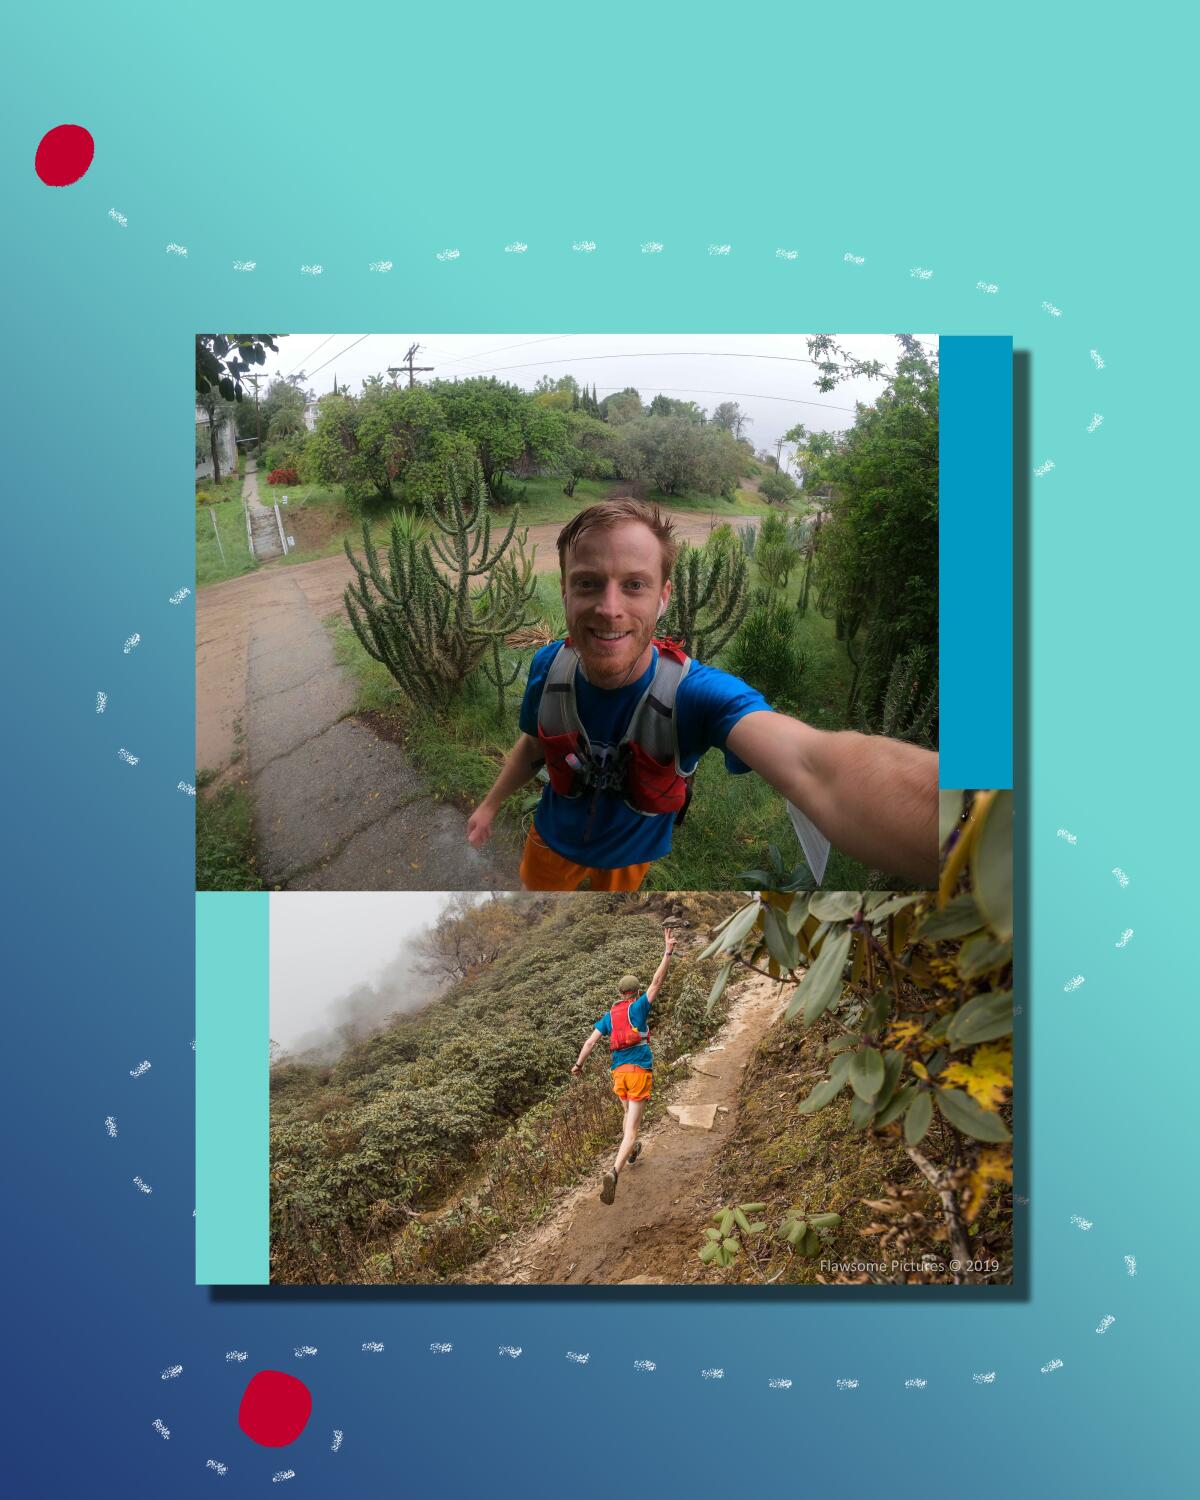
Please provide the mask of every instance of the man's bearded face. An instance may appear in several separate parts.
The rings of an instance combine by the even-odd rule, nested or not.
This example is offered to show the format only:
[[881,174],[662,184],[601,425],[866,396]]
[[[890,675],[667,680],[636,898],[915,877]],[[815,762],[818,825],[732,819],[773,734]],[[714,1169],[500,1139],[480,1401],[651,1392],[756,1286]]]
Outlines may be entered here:
[[596,527],[584,532],[567,557],[562,593],[569,634],[581,656],[587,679],[597,685],[611,688],[636,679],[650,662],[650,644],[661,609],[670,597],[670,581],[663,578],[663,557],[659,542],[652,531],[640,521],[627,521],[607,529]]

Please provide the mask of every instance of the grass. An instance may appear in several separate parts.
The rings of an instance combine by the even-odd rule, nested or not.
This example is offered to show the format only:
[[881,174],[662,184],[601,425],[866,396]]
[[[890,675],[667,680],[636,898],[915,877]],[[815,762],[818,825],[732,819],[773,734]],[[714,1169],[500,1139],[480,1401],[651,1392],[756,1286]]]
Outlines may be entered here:
[[[209,482],[201,486],[207,493],[220,496],[216,501],[196,505],[196,564],[197,586],[202,586],[242,575],[256,567],[250,554],[241,497],[241,480],[236,474],[222,479],[219,485]],[[220,547],[214,532],[214,522],[220,538]]]
[[[561,476],[538,476],[527,479],[509,481],[514,487],[526,491],[520,505],[522,522],[527,524],[564,523],[585,506],[606,498],[623,487],[616,481],[579,480],[572,497],[563,494]],[[656,490],[645,493],[648,500],[670,510],[708,514],[727,521],[764,514],[773,509],[760,494],[750,489],[738,489],[734,499],[698,492],[689,492],[668,496]],[[507,521],[511,515],[511,508],[500,506],[493,512]]]
[[[285,560],[287,566],[312,561],[341,552],[346,534],[360,548],[362,521],[368,520],[376,545],[386,545],[392,506],[382,502],[368,502],[361,510],[347,500],[343,487],[303,484],[278,488],[288,495],[287,515],[289,530],[296,538],[296,547]],[[520,503],[521,525],[563,524],[584,507],[608,497],[614,490],[614,481],[579,480],[571,498],[563,493],[561,476],[539,476],[527,479],[506,481],[525,494]],[[669,496],[651,490],[647,498],[671,510],[711,515],[718,521],[735,521],[767,513],[772,508],[753,490],[739,489],[734,499],[697,493]],[[499,505],[492,510],[493,526],[507,527],[513,508]],[[264,500],[274,494],[265,485],[265,475],[261,484]]]
[[206,792],[217,773],[202,770],[197,779],[196,826],[196,889],[206,891],[243,891],[264,889],[256,864],[252,803],[244,782],[230,783],[213,792]]
[[[491,786],[518,733],[518,711],[526,671],[507,692],[504,716],[498,718],[496,689],[478,673],[469,679],[460,698],[440,715],[414,708],[403,698],[387,669],[367,655],[346,620],[331,621],[336,656],[358,683],[358,711],[377,716],[376,730],[399,739],[438,797],[467,811],[473,810]],[[774,843],[787,863],[800,863],[798,843],[780,796],[756,775],[728,775],[719,751],[704,755],[697,772],[692,809],[674,835],[672,853],[652,866],[645,888],[665,890],[706,890],[736,888],[740,871],[768,864],[768,848]],[[810,661],[790,708],[818,727],[840,728],[852,669],[830,622],[811,609],[797,621],[797,633]],[[833,850],[823,883],[826,889],[864,889],[870,874],[861,862]],[[543,574],[538,580],[538,602],[552,629],[560,628],[561,606],[557,577]],[[535,787],[508,801],[497,824],[515,838],[522,822],[521,804]],[[789,582],[788,597],[793,603],[799,592],[799,573]],[[526,651],[518,653],[527,665],[533,651]]]

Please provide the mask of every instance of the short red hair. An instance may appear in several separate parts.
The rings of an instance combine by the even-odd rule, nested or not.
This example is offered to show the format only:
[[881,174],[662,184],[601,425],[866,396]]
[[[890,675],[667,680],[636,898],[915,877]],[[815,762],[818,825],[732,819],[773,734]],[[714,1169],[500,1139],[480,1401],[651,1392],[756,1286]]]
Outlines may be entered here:
[[624,496],[596,503],[577,513],[560,532],[557,541],[561,574],[565,576],[568,554],[586,532],[593,529],[611,529],[626,522],[638,522],[646,526],[656,538],[660,546],[664,582],[670,578],[679,546],[672,523],[657,505],[641,501],[631,496]]

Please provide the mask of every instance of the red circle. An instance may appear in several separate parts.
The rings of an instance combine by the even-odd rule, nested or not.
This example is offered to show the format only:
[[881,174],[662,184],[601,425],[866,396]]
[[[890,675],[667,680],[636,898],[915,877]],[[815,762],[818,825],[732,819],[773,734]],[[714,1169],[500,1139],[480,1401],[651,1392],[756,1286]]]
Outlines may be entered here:
[[304,1429],[311,1415],[312,1394],[302,1380],[274,1369],[257,1372],[249,1382],[242,1397],[238,1413],[238,1423],[244,1433],[261,1446],[280,1447],[292,1443]]
[[94,141],[90,133],[82,126],[71,124],[55,126],[41,138],[35,156],[35,169],[38,176],[46,185],[57,187],[67,186],[79,180],[88,171],[94,156]]

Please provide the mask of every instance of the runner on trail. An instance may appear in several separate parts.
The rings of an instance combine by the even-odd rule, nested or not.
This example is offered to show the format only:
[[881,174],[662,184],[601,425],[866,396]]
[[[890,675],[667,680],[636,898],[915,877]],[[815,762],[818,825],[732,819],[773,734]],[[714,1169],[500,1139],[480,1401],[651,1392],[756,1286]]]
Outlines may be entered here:
[[528,890],[574,890],[587,880],[594,891],[639,890],[651,863],[670,852],[673,826],[687,806],[694,771],[706,749],[722,749],[730,773],[756,772],[803,813],[837,847],[870,866],[932,889],[938,881],[937,753],[881,736],[822,731],[772,709],[760,692],[728,673],[690,659],[676,643],[655,637],[656,623],[667,610],[677,544],[670,521],[657,507],[624,497],[592,505],[576,515],[559,533],[560,582],[569,635],[540,649],[532,660],[519,720],[521,733],[492,787],[468,821],[467,838],[475,848],[487,842],[498,808],[545,764],[550,779],[539,800],[519,871]]
[[608,1038],[613,1091],[624,1108],[622,1137],[612,1169],[604,1175],[600,1198],[606,1206],[614,1201],[619,1174],[627,1162],[636,1162],[642,1148],[637,1138],[641,1117],[651,1095],[653,1080],[653,1055],[648,1042],[648,1021],[650,1010],[663,981],[677,940],[674,931],[664,932],[664,955],[646,991],[641,993],[637,975],[625,974],[618,983],[619,999],[595,1025],[571,1070],[573,1076],[581,1077],[583,1064],[594,1047],[603,1039]]

